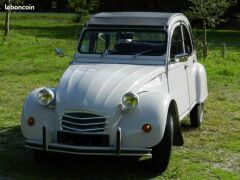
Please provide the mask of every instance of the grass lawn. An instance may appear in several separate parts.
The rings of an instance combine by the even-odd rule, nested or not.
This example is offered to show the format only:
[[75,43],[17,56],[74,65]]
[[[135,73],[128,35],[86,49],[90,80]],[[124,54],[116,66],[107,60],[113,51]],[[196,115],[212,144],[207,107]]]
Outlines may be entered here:
[[[206,66],[208,76],[209,96],[205,106],[205,120],[200,129],[190,129],[187,117],[182,127],[185,144],[181,147],[174,147],[169,167],[167,171],[161,175],[154,174],[148,171],[148,160],[142,160],[137,163],[126,158],[96,157],[63,156],[62,158],[54,157],[54,161],[49,161],[49,163],[37,163],[33,160],[31,150],[24,148],[23,139],[20,129],[20,115],[22,106],[25,98],[30,91],[38,87],[47,86],[56,86],[62,74],[70,61],[70,57],[59,58],[54,55],[54,48],[57,47],[64,49],[67,54],[73,54],[76,48],[77,39],[82,27],[74,22],[75,16],[72,14],[11,14],[11,31],[8,37],[0,36],[0,179],[8,177],[12,178],[27,179],[39,178],[56,179],[65,177],[76,179],[80,177],[86,179],[183,179],[240,179],[240,59],[240,31],[232,30],[226,30],[210,31],[209,36],[211,42],[220,43],[227,42],[227,54],[225,59],[220,58],[220,48],[212,48],[208,58],[200,61]],[[0,14],[0,21],[3,25],[4,14]],[[0,34],[3,34],[3,28],[0,24]]]

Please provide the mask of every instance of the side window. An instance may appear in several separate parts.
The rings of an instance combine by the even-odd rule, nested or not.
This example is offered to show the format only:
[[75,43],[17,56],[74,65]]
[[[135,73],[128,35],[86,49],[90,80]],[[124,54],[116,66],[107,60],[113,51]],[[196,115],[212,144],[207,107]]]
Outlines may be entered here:
[[184,41],[185,47],[185,51],[189,56],[192,52],[192,45],[190,35],[185,25],[181,26],[183,27],[183,31]]
[[86,33],[86,34],[82,40],[82,44],[81,49],[80,48],[81,53],[94,53],[95,51],[96,45],[96,41],[95,43],[97,36],[98,35],[94,32],[90,32],[92,33]]
[[170,57],[173,58],[174,58],[175,55],[178,54],[184,53],[183,44],[183,40],[181,30],[181,26],[179,26],[181,25],[177,26],[174,30],[171,41],[171,46]]
[[85,37],[84,35],[84,40],[83,38],[82,42],[81,51],[80,49],[81,53],[88,53],[89,51],[90,42],[89,39],[89,35],[88,33]]

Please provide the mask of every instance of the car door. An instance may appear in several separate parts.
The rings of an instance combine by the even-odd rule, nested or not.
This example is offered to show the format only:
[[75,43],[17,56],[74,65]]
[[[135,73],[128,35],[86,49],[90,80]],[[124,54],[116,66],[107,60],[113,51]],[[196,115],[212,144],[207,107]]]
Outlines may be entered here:
[[187,26],[187,25],[183,23],[182,26],[184,42],[185,52],[186,53],[188,54],[187,59],[186,66],[188,81],[189,92],[189,96],[190,106],[193,106],[196,102],[196,89],[195,80],[196,74],[196,63],[197,61],[196,52],[194,49],[192,38],[190,25]]
[[186,65],[187,67],[187,59],[182,58],[182,59],[178,61],[176,60],[175,62],[174,58],[175,56],[180,54],[184,54],[185,51],[183,37],[182,27],[180,21],[172,26],[172,28],[170,31],[170,46],[169,44],[170,51],[169,49],[170,57],[170,61],[168,67],[168,77],[169,91],[171,95],[172,95],[176,102],[178,107],[179,116],[184,116],[184,112],[185,113],[189,110],[190,106],[189,99],[189,92],[188,83],[187,70]]

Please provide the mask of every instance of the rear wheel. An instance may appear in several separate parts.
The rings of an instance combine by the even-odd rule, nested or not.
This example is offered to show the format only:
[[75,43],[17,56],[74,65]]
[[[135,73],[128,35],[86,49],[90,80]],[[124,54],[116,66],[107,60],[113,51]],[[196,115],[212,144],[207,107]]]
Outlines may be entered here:
[[160,173],[164,172],[167,169],[169,162],[171,154],[173,139],[173,117],[171,112],[169,111],[167,116],[167,120],[165,130],[164,135],[161,141],[158,145],[154,146],[152,150],[152,160],[153,170],[154,170]]
[[196,104],[192,110],[191,110],[190,114],[190,118],[191,126],[195,128],[197,128],[201,126],[203,119],[204,108],[203,107],[203,103],[199,103],[201,104]]

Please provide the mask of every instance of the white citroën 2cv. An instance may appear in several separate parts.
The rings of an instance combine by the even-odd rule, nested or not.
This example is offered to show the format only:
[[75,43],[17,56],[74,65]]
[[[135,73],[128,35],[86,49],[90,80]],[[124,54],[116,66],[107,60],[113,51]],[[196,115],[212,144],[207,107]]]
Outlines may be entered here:
[[[92,16],[83,28],[77,50],[69,66],[62,76],[57,87],[44,87],[33,90],[26,99],[22,112],[21,127],[25,140],[26,147],[33,149],[36,159],[43,158],[50,152],[56,152],[89,155],[138,156],[151,155],[153,169],[163,173],[167,168],[171,153],[172,145],[179,146],[183,145],[180,123],[183,118],[189,114],[192,127],[199,127],[203,119],[203,104],[208,95],[206,72],[204,66],[197,62],[197,58],[192,36],[191,27],[187,18],[182,13],[125,12],[101,13]],[[63,51],[56,49],[56,55],[64,56]]]

